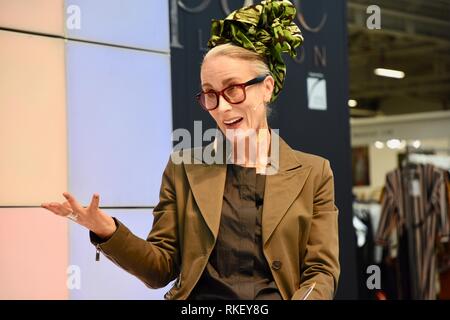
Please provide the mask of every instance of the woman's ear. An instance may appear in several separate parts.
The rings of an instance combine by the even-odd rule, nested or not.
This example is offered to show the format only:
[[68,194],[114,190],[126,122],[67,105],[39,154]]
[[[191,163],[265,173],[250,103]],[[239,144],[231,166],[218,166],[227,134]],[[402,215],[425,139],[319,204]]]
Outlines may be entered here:
[[264,83],[264,90],[265,88],[264,100],[266,103],[266,101],[270,102],[274,88],[274,80],[272,76],[270,75],[269,75],[265,78]]

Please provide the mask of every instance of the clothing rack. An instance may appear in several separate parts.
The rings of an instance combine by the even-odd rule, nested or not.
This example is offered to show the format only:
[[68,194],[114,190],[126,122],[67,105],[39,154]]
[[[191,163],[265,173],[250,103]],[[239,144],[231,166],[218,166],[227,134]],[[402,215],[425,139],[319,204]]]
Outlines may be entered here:
[[[450,155],[437,155],[429,152],[433,152],[434,151],[428,150],[425,152],[421,152],[421,150],[412,150],[408,156],[410,162],[417,163],[426,164],[426,163],[434,165],[434,166],[444,170],[450,171]],[[437,152],[438,151],[448,151],[450,154],[450,149],[431,149]]]

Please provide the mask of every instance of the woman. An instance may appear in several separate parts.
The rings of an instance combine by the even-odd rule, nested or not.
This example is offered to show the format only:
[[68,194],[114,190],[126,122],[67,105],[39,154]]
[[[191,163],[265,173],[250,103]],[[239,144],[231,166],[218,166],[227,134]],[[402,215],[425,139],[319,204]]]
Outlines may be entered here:
[[[268,103],[275,100],[281,89],[285,76],[285,66],[281,58],[281,52],[295,53],[294,48],[303,41],[299,28],[292,22],[296,8],[288,1],[262,1],[260,5],[239,9],[222,21],[214,21],[209,45],[211,49],[204,58],[201,68],[201,92],[197,95],[200,105],[213,117],[231,150],[222,161],[207,165],[200,159],[175,164],[171,157],[163,174],[159,202],[154,211],[154,224],[146,241],[136,237],[119,221],[99,209],[99,196],[95,194],[90,205],[84,209],[71,194],[63,193],[68,202],[41,205],[58,215],[68,217],[90,230],[91,241],[110,259],[152,288],[163,287],[176,278],[174,285],[165,297],[173,299],[333,299],[339,275],[337,216],[338,211],[334,203],[333,174],[328,160],[314,155],[292,150],[267,124]],[[199,153],[188,150],[184,153],[194,157]],[[257,139],[250,139],[251,132],[256,132]],[[243,152],[238,152],[240,143],[244,144]],[[212,148],[218,150],[217,141]]]

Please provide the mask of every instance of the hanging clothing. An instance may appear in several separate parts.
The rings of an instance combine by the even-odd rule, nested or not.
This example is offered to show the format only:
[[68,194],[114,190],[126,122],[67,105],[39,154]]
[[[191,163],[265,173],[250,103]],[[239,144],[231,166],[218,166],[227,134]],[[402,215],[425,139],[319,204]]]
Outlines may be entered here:
[[[410,165],[396,169],[387,174],[386,179],[385,191],[383,196],[381,217],[376,239],[380,244],[389,245],[392,234],[396,233],[396,241],[399,248],[397,259],[398,265],[396,266],[397,274],[401,279],[398,283],[410,284],[412,288],[402,288],[411,293],[410,297],[414,299],[436,299],[437,294],[436,289],[437,270],[436,261],[436,241],[448,240],[449,232],[448,206],[446,193],[445,172],[431,165],[425,164],[419,165]],[[399,298],[408,298],[408,293],[404,292]],[[404,274],[409,274],[409,278],[405,278]]]
[[367,300],[376,300],[378,291],[368,288],[366,282],[368,274],[367,273],[367,267],[374,265],[379,265],[382,259],[383,247],[375,244],[374,239],[379,222],[381,210],[381,205],[375,201],[368,201],[354,200],[353,205],[353,225],[355,232],[357,246],[356,253],[356,259],[358,278],[358,299]]
[[367,201],[361,200],[354,200],[352,208],[353,210],[353,226],[356,232],[358,248],[369,246],[371,249],[371,256],[365,259],[368,265],[375,263],[377,264],[381,262],[383,247],[374,243],[374,236],[377,232],[378,227],[381,214],[381,205],[378,201],[372,200]]
[[[438,262],[440,277],[440,290],[439,299],[446,300],[450,300],[450,242],[446,242],[441,244],[438,249]],[[448,170],[445,175],[446,179],[447,189],[447,198],[448,208],[450,208],[450,172]],[[448,211],[449,217],[450,221],[450,209]]]

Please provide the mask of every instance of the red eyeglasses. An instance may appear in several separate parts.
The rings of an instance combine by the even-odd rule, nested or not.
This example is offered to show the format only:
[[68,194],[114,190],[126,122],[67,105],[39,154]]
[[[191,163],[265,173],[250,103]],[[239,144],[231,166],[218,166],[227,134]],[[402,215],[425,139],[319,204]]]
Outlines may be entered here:
[[244,83],[238,84],[234,84],[218,92],[211,90],[204,92],[203,91],[197,94],[196,97],[200,105],[207,111],[212,111],[218,107],[219,103],[220,96],[223,96],[226,101],[232,104],[238,104],[243,102],[246,98],[246,87],[255,84],[260,83],[265,80],[268,74],[259,76]]

